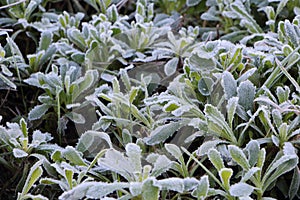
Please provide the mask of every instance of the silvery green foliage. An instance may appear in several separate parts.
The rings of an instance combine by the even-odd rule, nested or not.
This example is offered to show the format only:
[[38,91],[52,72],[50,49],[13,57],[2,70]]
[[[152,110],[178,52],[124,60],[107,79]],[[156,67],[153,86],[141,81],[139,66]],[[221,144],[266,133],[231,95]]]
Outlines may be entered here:
[[29,116],[29,120],[34,120],[39,119],[47,112],[49,108],[53,107],[57,113],[58,117],[61,112],[61,105],[65,105],[67,110],[63,115],[76,123],[84,123],[84,119],[82,115],[71,110],[81,106],[80,99],[82,100],[84,94],[90,90],[93,89],[98,80],[98,72],[95,70],[89,70],[81,77],[81,69],[74,62],[73,66],[67,62],[66,64],[63,58],[60,63],[61,65],[59,70],[56,65],[52,65],[52,71],[48,74],[40,72],[32,74],[29,79],[23,80],[28,84],[40,88],[46,92],[44,94],[39,96],[39,100],[42,104],[36,106],[30,111]]
[[0,127],[0,133],[1,143],[6,146],[5,147],[7,150],[12,151],[15,158],[24,158],[28,156],[38,149],[44,144],[48,142],[53,139],[49,133],[42,133],[41,131],[37,130],[36,130],[32,133],[32,137],[29,137],[28,128],[27,129],[27,124],[24,119],[21,119],[19,124],[15,123],[7,123],[7,127],[1,126]]
[[[218,177],[213,174],[209,174],[214,181],[221,187],[224,193],[219,193],[226,198],[231,199],[234,197],[242,197],[244,198],[249,197],[254,194],[258,198],[262,198],[267,189],[275,187],[277,179],[281,176],[297,167],[298,159],[296,152],[296,150],[290,142],[285,143],[283,149],[277,153],[273,161],[267,166],[265,162],[266,156],[266,151],[264,148],[260,148],[258,141],[252,139],[243,150],[234,145],[226,145],[226,151],[221,147],[225,145],[218,145],[210,149],[207,153],[209,159],[218,172]],[[239,165],[239,181],[235,180],[233,185],[231,182],[235,179],[232,168],[236,165]],[[223,160],[226,154],[232,161],[228,168],[226,167]],[[295,181],[293,185],[290,186],[290,191],[299,184]]]
[[[11,78],[13,75],[13,74],[5,64],[5,63],[7,59],[5,57],[6,53],[3,47],[0,44],[0,64],[1,68],[0,77],[0,89],[4,89],[9,88],[16,89],[17,87],[14,82],[10,80],[10,76]],[[3,33],[6,34],[8,33]]]

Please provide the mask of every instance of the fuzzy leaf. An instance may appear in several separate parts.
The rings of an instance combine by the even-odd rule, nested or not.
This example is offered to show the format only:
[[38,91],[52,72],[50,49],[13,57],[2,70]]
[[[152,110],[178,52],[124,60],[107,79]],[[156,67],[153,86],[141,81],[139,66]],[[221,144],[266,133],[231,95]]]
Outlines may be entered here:
[[158,180],[155,184],[155,186],[157,186],[163,190],[170,190],[181,193],[184,191],[184,184],[183,179],[174,177],[175,178],[168,178],[160,180]]
[[294,198],[296,195],[299,189],[300,185],[300,174],[299,167],[295,167],[292,179],[289,190],[289,197],[290,199],[294,199]]
[[209,96],[211,93],[211,89],[213,85],[213,80],[211,78],[207,77],[204,77],[200,79],[198,83],[198,91],[204,96]]
[[248,152],[248,158],[250,166],[253,167],[257,162],[259,154],[260,148],[259,149],[259,144],[256,140],[252,140],[246,145],[246,149]]
[[44,50],[46,51],[49,47],[52,42],[52,38],[53,36],[52,32],[48,31],[45,31],[41,33],[41,35],[39,43],[39,50]]
[[164,67],[164,71],[167,76],[169,76],[173,75],[176,71],[179,60],[179,58],[177,57],[175,57],[173,58],[166,63]]
[[205,141],[205,142],[201,144],[197,151],[197,155],[199,156],[203,156],[209,153],[210,150],[214,148],[218,145],[222,143],[226,143],[225,141],[221,140],[208,140],[210,141]]
[[222,84],[225,94],[225,96],[227,100],[237,95],[237,82],[234,78],[232,74],[226,71],[225,71],[222,76]]
[[139,146],[133,143],[130,143],[126,145],[125,150],[126,148],[126,153],[128,157],[132,167],[133,173],[140,173],[142,171],[141,160],[141,155],[142,151]]
[[28,156],[28,153],[23,150],[16,148],[15,149],[14,147],[13,152],[14,157],[18,158],[22,158]]
[[182,158],[182,153],[179,147],[173,144],[165,144],[165,147],[168,152],[178,160],[180,160],[181,156]]
[[201,0],[187,0],[186,3],[187,6],[190,7],[195,6],[201,2]]
[[101,150],[98,148],[102,148],[105,147],[102,143],[103,140],[108,144],[111,149],[112,147],[112,143],[108,134],[104,132],[101,132],[89,130],[90,131],[87,131],[83,134],[81,136],[76,146],[76,149],[81,152],[89,151],[90,152],[98,152]]
[[145,180],[143,184],[142,191],[142,199],[152,200],[156,200],[159,199],[159,187],[155,186],[154,185],[155,179],[149,179],[149,178]]
[[78,185],[71,190],[65,192],[58,198],[61,200],[80,199],[84,199],[82,198],[86,197],[90,199],[99,199],[115,191],[120,190],[124,188],[128,188],[129,187],[129,183],[116,182],[112,183],[96,182],[85,182]]
[[44,104],[40,104],[42,105],[38,105],[36,106],[29,112],[28,117],[29,120],[34,120],[39,119],[47,112],[50,107],[51,106]]
[[171,165],[172,165],[172,161],[165,156],[166,155],[160,155],[156,160],[154,164],[154,165],[151,175],[155,177],[156,177],[160,175],[170,169]]
[[140,182],[130,182],[130,186],[129,189],[130,193],[134,196],[137,196],[141,194],[142,192],[142,188],[143,184]]
[[245,111],[252,110],[253,106],[254,96],[255,98],[255,92],[256,88],[255,87],[249,80],[243,82],[239,85],[238,90],[239,104],[244,107]]
[[231,186],[229,191],[232,196],[239,197],[246,197],[251,195],[254,190],[254,187],[248,184],[244,183],[240,182],[242,183],[237,183]]
[[227,107],[226,105],[227,111],[227,116],[228,122],[231,128],[233,126],[232,122],[233,124],[234,115],[235,115],[238,104],[238,99],[239,101],[238,97],[233,97],[229,99],[228,102]]
[[223,168],[219,171],[219,175],[221,179],[222,183],[226,189],[227,190],[229,190],[230,186],[230,180],[233,174],[233,170],[230,168]]
[[209,187],[209,182],[208,177],[209,176],[205,175],[201,177],[198,185],[196,189],[192,192],[192,196],[196,197],[198,199],[202,199],[206,198],[208,193]]
[[68,160],[72,163],[76,165],[83,166],[87,166],[87,165],[84,161],[81,154],[80,153],[80,152],[75,149],[71,146],[67,146],[63,152],[63,154],[67,160]]
[[250,168],[250,166],[248,161],[245,155],[241,149],[236,146],[233,145],[229,145],[229,151],[231,156],[233,160],[237,163],[245,170],[249,170]]
[[158,127],[152,131],[149,137],[144,138],[145,143],[149,145],[154,145],[164,141],[171,136],[181,127],[181,123],[179,122],[175,122],[167,124]]
[[208,157],[210,161],[217,170],[219,171],[223,168],[225,167],[223,162],[223,158],[222,160],[220,153],[215,149],[211,149],[208,154]]
[[250,170],[245,173],[245,176],[244,174],[241,180],[241,182],[245,182],[249,180],[257,171],[262,170],[260,168],[256,167],[252,167]]

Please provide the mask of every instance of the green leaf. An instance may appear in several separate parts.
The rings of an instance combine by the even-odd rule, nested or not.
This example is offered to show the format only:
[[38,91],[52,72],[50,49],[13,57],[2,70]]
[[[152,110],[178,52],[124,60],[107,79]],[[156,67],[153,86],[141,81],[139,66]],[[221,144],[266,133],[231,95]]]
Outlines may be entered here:
[[67,33],[68,37],[80,50],[85,51],[87,47],[84,36],[83,35],[78,29],[74,28],[71,28],[67,30]]
[[15,149],[14,147],[13,152],[14,157],[18,158],[22,158],[28,156],[28,153],[23,150],[16,148]]
[[205,77],[201,78],[198,82],[198,91],[204,96],[209,96],[211,94],[211,90],[213,85],[214,84],[212,79],[208,77]]
[[205,72],[214,70],[216,66],[216,64],[213,60],[213,59],[206,58],[202,58],[201,55],[197,54],[193,54],[189,59],[189,62],[191,70],[198,72]]
[[205,175],[201,177],[198,185],[196,189],[192,191],[192,196],[196,197],[198,199],[205,199],[207,197],[209,188],[209,182],[208,177],[209,176]]
[[248,184],[244,183],[240,182],[242,183],[237,183],[231,186],[229,191],[232,196],[237,197],[247,197],[251,195],[254,190],[254,187]]
[[69,119],[75,123],[80,124],[84,124],[85,122],[85,117],[84,119],[83,115],[73,112],[68,112],[70,113],[66,113],[65,116],[69,118]]
[[163,125],[162,125],[158,127],[152,131],[149,137],[144,138],[145,143],[149,145],[154,145],[164,141],[171,136],[181,127],[181,123],[179,122],[175,122]]
[[155,186],[154,187],[154,182],[157,180],[153,179],[147,178],[149,179],[147,179],[143,182],[142,191],[142,199],[153,200],[158,200],[159,198],[159,187]]
[[222,76],[222,83],[221,81],[225,94],[225,96],[227,100],[237,95],[237,82],[234,78],[232,74],[226,71],[225,71]]
[[15,84],[6,77],[4,75],[3,76],[1,72],[0,74],[0,78],[5,84],[13,89],[16,89],[17,87]]
[[229,145],[228,148],[231,156],[234,161],[240,165],[243,169],[248,171],[250,168],[249,162],[248,161],[245,155],[241,149],[236,146],[232,145]]
[[233,97],[229,99],[226,107],[227,109],[227,116],[228,122],[231,128],[233,127],[233,125],[234,115],[235,115],[238,104],[239,98],[237,97]]
[[224,138],[234,143],[235,144],[237,144],[237,141],[232,130],[226,122],[224,117],[222,113],[215,107],[210,104],[206,104],[205,107],[204,112],[206,115],[208,123],[208,127],[213,133],[222,138]]
[[24,18],[27,20],[29,20],[29,19],[31,15],[34,11],[39,5],[41,2],[41,0],[31,0],[30,2],[26,7],[24,14]]
[[140,147],[137,145],[133,143],[130,143],[126,145],[125,150],[126,148],[126,153],[128,157],[132,167],[132,172],[135,173],[140,173],[142,170],[141,160],[142,156],[141,155],[142,151]]
[[201,2],[201,0],[187,0],[186,3],[187,6],[190,7],[195,6]]
[[41,176],[43,172],[42,167],[39,165],[42,165],[42,161],[41,160],[37,162],[31,167],[31,168],[28,175],[24,185],[23,188],[22,193],[17,195],[19,200],[20,199],[19,196],[21,197],[29,192],[29,191],[33,185]]
[[72,184],[73,178],[74,173],[73,170],[69,169],[65,169],[64,171],[65,173],[65,177],[68,183],[70,189],[74,188],[73,187],[73,182]]
[[233,174],[233,170],[230,168],[223,168],[219,171],[219,175],[221,179],[223,185],[226,190],[229,190],[230,186],[230,180]]
[[260,168],[256,167],[252,167],[251,169],[244,174],[241,180],[241,182],[245,182],[249,180],[254,174],[260,170],[262,170]]
[[220,153],[215,149],[211,149],[208,154],[208,157],[210,161],[214,166],[217,170],[218,171],[219,171],[223,168],[225,168],[223,161],[223,159],[221,157]]
[[300,172],[299,167],[296,167],[295,166],[294,171],[291,183],[289,189],[289,197],[290,199],[294,199],[295,195],[296,196],[300,186]]
[[255,91],[256,89],[254,85],[248,80],[243,82],[239,85],[239,86],[237,91],[239,99],[239,104],[246,110],[244,111],[252,110],[253,106],[253,102],[255,97],[256,92]]
[[53,36],[52,32],[48,31],[45,31],[41,33],[41,35],[39,43],[39,50],[44,50],[46,51],[49,47],[52,42],[52,38]]
[[176,70],[178,65],[179,59],[178,57],[175,57],[173,58],[166,63],[164,67],[164,71],[167,76],[171,76],[171,75],[175,74]]
[[64,149],[63,154],[63,156],[72,163],[76,165],[83,166],[87,166],[87,165],[83,159],[82,156],[79,151],[77,151],[74,147],[70,146],[68,146]]
[[182,153],[179,147],[174,144],[165,144],[165,147],[168,152],[174,157],[178,160],[180,160],[181,156],[182,158]]
[[161,190],[165,190],[170,191],[170,190],[181,193],[184,191],[184,183],[183,179],[175,177],[171,178],[168,178],[160,180],[158,180],[155,184],[155,186],[158,186]]
[[129,189],[130,193],[134,196],[137,196],[141,194],[142,192],[142,188],[143,184],[140,182],[130,182],[130,186]]
[[62,200],[78,199],[82,199],[86,197],[90,199],[98,199],[104,197],[109,194],[122,189],[124,188],[128,188],[129,187],[129,183],[117,182],[112,183],[96,182],[85,182],[78,185],[71,190],[65,192],[58,198]]
[[246,150],[248,151],[248,158],[250,166],[252,167],[257,163],[259,155],[260,149],[259,143],[255,140],[251,140],[246,146]]
[[51,106],[44,104],[40,104],[42,105],[38,105],[36,106],[29,112],[28,117],[29,120],[34,120],[39,119],[47,112],[50,107]]

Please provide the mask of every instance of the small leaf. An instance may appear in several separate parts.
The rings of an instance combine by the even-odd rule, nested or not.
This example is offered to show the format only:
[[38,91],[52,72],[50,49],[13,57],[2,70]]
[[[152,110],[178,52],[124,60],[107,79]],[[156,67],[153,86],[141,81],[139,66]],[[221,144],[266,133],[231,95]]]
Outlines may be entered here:
[[227,109],[227,116],[228,122],[231,128],[233,127],[233,126],[232,122],[233,124],[234,115],[235,115],[238,104],[238,102],[239,98],[237,97],[233,97],[229,99],[226,107]]
[[173,144],[165,144],[165,147],[168,152],[178,160],[180,160],[181,156],[182,158],[182,153],[179,147]]
[[200,79],[198,83],[198,91],[204,96],[209,96],[211,93],[211,89],[213,85],[213,80],[211,78],[207,77],[204,77]]
[[64,170],[65,172],[65,176],[68,183],[70,189],[72,189],[73,185],[72,182],[74,173],[73,170],[66,169]]
[[243,82],[239,85],[238,90],[239,104],[246,110],[244,111],[252,110],[253,106],[253,102],[255,97],[255,91],[256,89],[254,85],[248,80]]
[[83,166],[87,166],[87,165],[84,161],[82,157],[78,151],[71,146],[67,146],[63,152],[64,157],[72,163],[76,165]]
[[39,43],[39,50],[44,50],[46,51],[49,47],[52,42],[52,38],[53,36],[52,32],[48,31],[45,31],[41,33],[41,35]]
[[250,166],[248,161],[245,155],[241,149],[236,146],[233,145],[229,145],[229,151],[231,156],[233,160],[237,163],[245,170],[249,170],[250,168]]
[[146,179],[143,183],[142,190],[142,199],[153,200],[158,200],[159,198],[159,187],[155,186],[154,185],[155,179],[148,179],[150,178]]
[[179,122],[175,122],[167,124],[158,127],[152,131],[149,137],[144,138],[145,143],[149,145],[154,145],[164,141],[171,136],[181,127],[181,123]]
[[29,120],[34,120],[39,119],[47,112],[50,107],[51,106],[44,104],[40,104],[42,105],[38,105],[36,106],[29,112],[28,117]]
[[196,189],[192,191],[192,196],[196,197],[198,199],[205,199],[207,197],[209,188],[209,182],[208,177],[209,176],[205,175],[201,177],[198,185]]
[[221,179],[222,183],[227,191],[228,189],[229,191],[230,185],[230,180],[233,174],[233,170],[230,168],[223,168],[219,171],[219,175]]
[[222,84],[225,94],[225,96],[227,100],[237,95],[237,82],[234,78],[232,74],[226,71],[225,71],[222,76]]
[[16,148],[15,149],[14,147],[13,152],[14,157],[18,158],[22,158],[28,156],[28,153],[23,150]]
[[31,168],[24,185],[23,188],[21,195],[22,196],[28,193],[31,188],[36,181],[40,178],[43,172],[42,167],[40,165],[42,164],[42,160],[36,162]]
[[187,0],[186,3],[187,6],[190,7],[195,6],[201,2],[201,0]]
[[225,167],[223,162],[223,158],[222,160],[220,153],[215,149],[211,149],[208,154],[209,159],[210,161],[219,172],[222,168],[224,168]]
[[65,116],[69,118],[69,119],[75,123],[80,124],[84,124],[85,122],[85,117],[84,119],[83,115],[73,112],[68,112],[70,113],[66,113]]
[[295,195],[296,196],[300,186],[300,174],[299,167],[296,167],[295,166],[294,171],[292,179],[289,190],[289,197],[290,199],[294,199]]
[[240,182],[242,183],[237,183],[231,186],[229,191],[232,196],[237,197],[247,197],[251,195],[254,190],[254,187],[248,184],[244,183]]
[[172,165],[172,161],[168,159],[165,155],[159,155],[154,164],[154,165],[151,175],[155,177],[159,176],[160,175],[170,169],[171,165]]
[[167,76],[169,76],[173,75],[176,71],[178,65],[179,59],[178,57],[175,57],[173,58],[166,63],[164,67],[164,71]]
[[158,180],[155,184],[155,186],[157,186],[163,190],[168,190],[168,191],[170,190],[181,193],[184,191],[184,186],[183,179],[174,177],[175,178],[168,178],[160,180]]

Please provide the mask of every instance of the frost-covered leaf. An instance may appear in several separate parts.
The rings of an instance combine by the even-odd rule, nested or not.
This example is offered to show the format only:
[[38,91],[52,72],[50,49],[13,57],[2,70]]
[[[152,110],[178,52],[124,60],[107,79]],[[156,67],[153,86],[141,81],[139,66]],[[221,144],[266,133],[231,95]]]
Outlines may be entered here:
[[292,199],[296,196],[300,186],[300,172],[299,167],[295,167],[291,183],[289,189],[289,198]]
[[76,146],[76,149],[81,152],[83,152],[83,153],[87,151],[90,153],[95,152],[93,153],[98,153],[100,150],[101,149],[107,146],[102,143],[104,141],[107,143],[110,148],[112,148],[112,143],[108,134],[104,132],[101,132],[89,130],[82,134]]
[[226,107],[227,109],[227,116],[228,122],[230,126],[231,128],[233,124],[232,125],[234,117],[234,116],[236,112],[238,104],[238,99],[239,101],[238,97],[233,97],[229,99]]
[[33,185],[41,176],[43,172],[42,167],[40,166],[42,163],[42,161],[38,161],[31,167],[26,180],[22,190],[22,191],[21,195],[19,192],[18,196],[20,195],[21,197],[29,192],[29,191]]
[[209,96],[211,93],[211,89],[213,85],[213,80],[211,78],[207,77],[205,77],[201,78],[198,82],[198,89],[200,93],[204,96]]
[[253,106],[253,102],[255,97],[255,91],[256,89],[254,85],[248,80],[243,82],[242,82],[239,86],[237,91],[239,99],[239,104],[246,110],[244,111],[252,110]]
[[222,168],[219,172],[219,176],[222,182],[222,183],[226,189],[227,191],[230,187],[230,180],[233,174],[233,170],[230,168]]
[[245,182],[249,180],[254,174],[260,170],[262,170],[260,168],[256,167],[252,167],[250,170],[245,173],[245,176],[244,174],[241,180],[241,182]]
[[222,143],[226,143],[226,142],[222,140],[219,140],[215,139],[217,140],[213,140],[205,141],[205,142],[201,144],[196,153],[197,153],[198,156],[203,156],[207,154],[208,154],[211,149],[216,148],[216,146]]
[[208,154],[208,157],[210,161],[217,170],[219,171],[223,168],[225,167],[223,162],[223,158],[222,160],[220,153],[217,150],[212,148],[212,150],[211,148]]
[[154,165],[151,175],[155,177],[156,177],[160,175],[170,169],[171,165],[172,165],[172,161],[165,156],[166,155],[160,155],[156,160],[154,164]]
[[69,118],[69,119],[75,123],[79,124],[83,124],[85,123],[85,119],[82,114],[81,114],[74,112],[68,112],[70,113],[66,113],[65,116]]
[[167,76],[169,76],[173,75],[176,71],[178,65],[179,59],[178,57],[175,57],[173,58],[166,63],[164,67],[164,71]]
[[133,143],[130,143],[126,145],[125,150],[126,148],[126,153],[128,157],[133,169],[132,169],[134,173],[140,173],[142,171],[141,158],[142,157],[141,155],[142,151],[140,147],[137,145]]
[[45,31],[41,33],[41,35],[39,43],[39,50],[44,50],[46,51],[49,47],[52,42],[52,38],[53,36],[52,32],[48,31]]
[[72,163],[76,165],[83,166],[87,166],[87,165],[84,160],[83,161],[82,155],[81,153],[71,146],[67,146],[64,150],[63,153],[64,157]]
[[239,197],[246,197],[251,195],[254,190],[254,187],[246,183],[245,183],[239,182],[241,183],[237,183],[231,186],[229,191],[232,196]]
[[134,196],[140,195],[142,193],[142,189],[143,183],[139,182],[130,182],[130,186],[129,187],[130,193]]
[[225,71],[222,76],[222,84],[225,94],[225,96],[227,100],[237,95],[237,82],[234,78],[232,74],[226,71]]
[[207,196],[210,184],[209,186],[209,182],[208,177],[209,176],[205,175],[201,177],[198,185],[196,189],[192,191],[192,196],[196,197],[198,199],[205,199]]
[[195,6],[201,2],[201,0],[187,0],[186,3],[187,6],[190,7]]
[[16,148],[15,149],[14,147],[13,152],[14,157],[18,158],[22,158],[28,156],[28,153],[23,150]]
[[241,149],[236,146],[232,145],[229,145],[228,149],[229,149],[230,154],[233,160],[239,164],[244,170],[249,170],[250,168],[249,162],[248,161],[244,153]]
[[47,112],[50,107],[51,106],[44,104],[40,104],[42,105],[38,105],[36,106],[29,112],[28,117],[29,120],[34,120],[39,119]]
[[168,190],[168,191],[170,190],[181,193],[184,191],[184,183],[183,179],[174,177],[175,178],[168,178],[160,180],[158,180],[155,184],[155,186],[157,186],[163,190]]
[[260,148],[259,149],[259,144],[256,140],[252,140],[246,145],[246,149],[248,152],[248,160],[251,167],[253,167],[257,162],[259,154]]
[[173,144],[165,144],[165,147],[168,152],[178,160],[180,160],[181,156],[182,158],[182,153],[179,147]]
[[168,124],[162,125],[158,127],[152,131],[149,137],[144,138],[145,143],[149,145],[154,145],[164,141],[175,133],[181,126],[181,122],[173,122]]
[[149,178],[145,180],[143,184],[142,191],[142,199],[152,200],[156,200],[159,199],[159,190],[160,188],[156,186],[155,187],[155,182],[156,180],[152,178]]
[[129,187],[129,183],[116,182],[112,183],[96,182],[85,182],[78,185],[71,190],[65,192],[58,198],[61,200],[80,199],[84,198],[85,197],[95,199],[99,199],[109,194],[122,189],[124,188],[128,188]]

